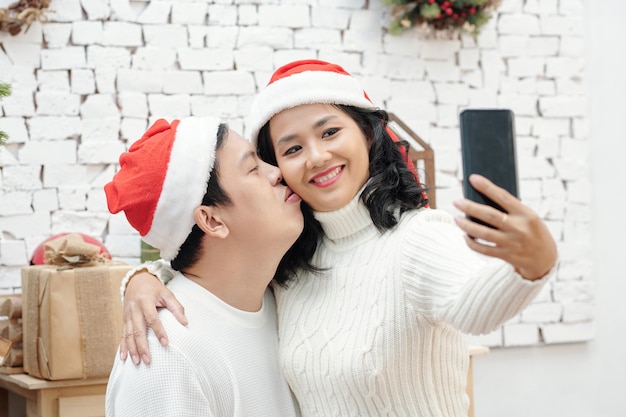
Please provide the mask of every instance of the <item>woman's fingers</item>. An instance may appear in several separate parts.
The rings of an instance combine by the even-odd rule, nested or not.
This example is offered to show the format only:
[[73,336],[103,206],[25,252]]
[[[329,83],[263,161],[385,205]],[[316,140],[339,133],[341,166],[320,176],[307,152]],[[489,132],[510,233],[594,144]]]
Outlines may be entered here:
[[485,178],[478,175],[471,175],[470,180],[477,190],[482,193],[509,212],[505,213],[489,206],[470,201],[466,199],[455,201],[454,205],[466,215],[480,220],[495,227],[490,228],[462,217],[455,218],[456,223],[467,235],[466,242],[471,249],[485,255],[499,258],[511,264],[524,277],[530,279],[536,279],[545,275],[555,264],[557,257],[556,245],[546,225],[533,210],[523,204],[514,196]]
[[135,341],[134,334],[134,328],[132,318],[130,322],[125,323],[124,330],[122,337],[123,342],[125,345],[127,352],[127,356],[129,355],[131,359],[134,364],[139,364],[139,357]]
[[[168,289],[162,292],[160,296],[161,300],[159,305],[168,309],[180,323],[186,326],[188,322],[187,318],[186,318],[183,305],[178,301],[172,292]],[[152,327],[160,341],[163,346],[167,346],[167,336],[162,326],[158,326],[163,331],[157,331],[157,329]],[[160,321],[158,324],[160,325]]]
[[151,359],[148,342],[148,328],[152,328],[155,334],[163,346],[167,346],[168,342],[167,335],[158,315],[157,307],[172,307],[177,318],[181,323],[186,324],[186,319],[183,308],[171,292],[162,283],[146,272],[139,272],[132,279],[126,288],[124,310],[124,329],[123,340],[120,344],[120,355],[123,360],[129,355],[134,363],[138,365],[141,360],[148,365]]
[[472,174],[469,178],[470,183],[476,190],[490,199],[503,208],[506,213],[514,213],[518,210],[524,210],[525,206],[514,196],[504,189],[498,186],[485,177],[477,174]]
[[120,349],[120,360],[124,361],[127,359],[128,355],[128,349],[126,341],[126,330],[124,329],[121,337],[119,349]]

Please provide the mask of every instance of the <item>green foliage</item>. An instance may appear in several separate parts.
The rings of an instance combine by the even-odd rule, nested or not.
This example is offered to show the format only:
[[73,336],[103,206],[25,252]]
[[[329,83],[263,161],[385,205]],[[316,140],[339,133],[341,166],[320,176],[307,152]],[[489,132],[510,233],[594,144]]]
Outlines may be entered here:
[[11,93],[11,85],[8,85],[10,84],[0,82],[0,98],[9,96]]
[[412,2],[412,0],[382,0],[382,2],[388,5],[394,5],[407,4]]
[[407,28],[403,26],[402,27],[402,22],[398,20],[393,20],[390,24],[387,29],[390,34],[394,35],[398,35],[405,31]]
[[420,7],[420,15],[426,19],[433,19],[440,15],[441,11],[440,6],[436,3],[432,3],[434,4],[422,4]]
[[[10,95],[11,93],[11,85],[4,83],[0,82],[0,98],[6,97]],[[1,131],[0,132],[0,145],[4,145],[8,136],[5,132]]]

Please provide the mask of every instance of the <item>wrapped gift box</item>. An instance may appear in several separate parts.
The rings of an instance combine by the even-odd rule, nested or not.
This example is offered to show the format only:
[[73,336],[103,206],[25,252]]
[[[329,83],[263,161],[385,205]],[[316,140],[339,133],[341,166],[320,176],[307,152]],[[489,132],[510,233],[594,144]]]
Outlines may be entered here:
[[53,380],[107,377],[111,370],[122,331],[122,308],[119,293],[119,287],[124,276],[131,267],[127,265],[113,265],[66,268],[49,265],[22,267],[23,336],[24,372],[36,377]]

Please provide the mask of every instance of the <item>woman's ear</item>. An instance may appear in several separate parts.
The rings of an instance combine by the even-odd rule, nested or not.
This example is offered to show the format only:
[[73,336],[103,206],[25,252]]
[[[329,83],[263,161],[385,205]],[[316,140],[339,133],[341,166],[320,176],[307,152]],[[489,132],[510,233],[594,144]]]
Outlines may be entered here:
[[226,224],[221,217],[219,208],[215,206],[199,206],[194,211],[194,219],[196,224],[209,236],[217,238],[224,238],[228,236],[229,230]]

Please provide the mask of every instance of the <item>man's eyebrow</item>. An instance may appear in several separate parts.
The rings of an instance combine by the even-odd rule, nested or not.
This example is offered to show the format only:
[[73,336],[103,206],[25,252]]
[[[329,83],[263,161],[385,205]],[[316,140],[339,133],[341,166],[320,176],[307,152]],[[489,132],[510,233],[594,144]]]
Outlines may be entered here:
[[240,158],[239,160],[239,164],[240,166],[244,164],[249,158],[255,158],[256,156],[256,152],[253,150],[249,150],[245,152],[244,152]]
[[[325,117],[323,117],[314,123],[312,127],[315,129],[321,127],[331,120],[338,117],[337,115],[329,115]],[[277,145],[280,145],[290,141],[291,140],[292,140],[296,137],[295,133],[290,135],[286,135],[282,137],[277,141]]]

